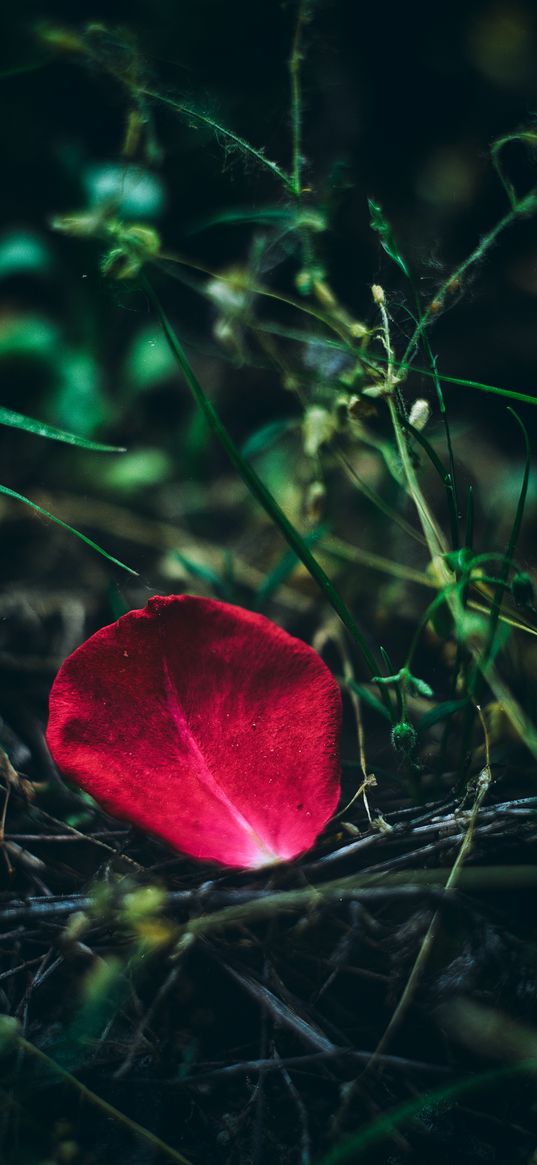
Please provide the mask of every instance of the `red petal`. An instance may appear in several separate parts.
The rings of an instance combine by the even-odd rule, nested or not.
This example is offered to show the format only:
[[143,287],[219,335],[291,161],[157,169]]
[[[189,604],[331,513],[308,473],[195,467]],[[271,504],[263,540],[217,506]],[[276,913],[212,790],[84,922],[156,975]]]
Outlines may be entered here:
[[151,598],[146,609],[131,612],[96,633],[64,662],[52,688],[47,740],[60,771],[92,795],[106,811],[159,836],[190,856],[234,866],[252,868],[292,858],[310,847],[336,807],[339,795],[338,743],[342,704],[337,683],[315,651],[262,616],[214,600],[185,596]]

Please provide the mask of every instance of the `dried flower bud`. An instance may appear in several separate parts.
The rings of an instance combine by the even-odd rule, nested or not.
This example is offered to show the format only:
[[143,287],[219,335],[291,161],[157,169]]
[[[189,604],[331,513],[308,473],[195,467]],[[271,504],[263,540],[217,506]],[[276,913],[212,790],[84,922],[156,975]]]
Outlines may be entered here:
[[307,521],[311,523],[316,524],[320,521],[323,515],[326,496],[326,489],[323,482],[318,480],[311,483],[307,488],[304,508]]
[[303,435],[304,451],[306,456],[315,457],[322,445],[330,441],[334,434],[336,426],[336,419],[328,410],[320,406],[312,406],[306,410],[303,422]]
[[350,332],[353,338],[357,339],[361,339],[370,334],[369,330],[366,325],[359,321],[353,321],[350,325]]
[[353,421],[358,422],[370,417],[378,415],[378,411],[376,406],[371,399],[364,398],[362,395],[354,395],[349,398],[347,409],[348,409],[348,415]]
[[244,276],[241,283],[237,273],[229,272],[229,278],[214,278],[208,281],[205,287],[205,293],[221,311],[227,314],[237,314],[243,311],[247,302],[247,289],[244,283]]
[[409,422],[416,430],[421,431],[424,429],[430,419],[431,411],[429,403],[425,399],[419,398],[414,401],[411,408],[409,416]]

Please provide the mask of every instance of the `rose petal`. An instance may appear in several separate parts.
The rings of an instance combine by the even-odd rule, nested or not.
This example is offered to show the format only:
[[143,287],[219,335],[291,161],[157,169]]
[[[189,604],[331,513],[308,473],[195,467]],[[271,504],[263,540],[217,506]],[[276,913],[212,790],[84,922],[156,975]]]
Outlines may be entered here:
[[92,795],[106,811],[160,837],[190,856],[231,866],[253,868],[288,859],[310,848],[336,807],[339,795],[338,745],[342,704],[337,683],[314,650],[260,615],[213,600],[184,596],[154,597],[145,609],[133,611],[96,633],[65,661],[52,687],[47,741],[60,771]]

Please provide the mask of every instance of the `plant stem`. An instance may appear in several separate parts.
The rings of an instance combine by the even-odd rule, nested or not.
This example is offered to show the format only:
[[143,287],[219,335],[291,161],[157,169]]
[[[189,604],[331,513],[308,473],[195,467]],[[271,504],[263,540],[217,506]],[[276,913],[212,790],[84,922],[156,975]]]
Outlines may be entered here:
[[292,141],[292,191],[296,198],[300,198],[302,191],[302,144],[301,140],[302,126],[302,102],[301,67],[303,58],[302,47],[302,36],[307,19],[308,11],[308,0],[300,0],[291,53],[289,60],[289,69],[291,88],[291,119]]

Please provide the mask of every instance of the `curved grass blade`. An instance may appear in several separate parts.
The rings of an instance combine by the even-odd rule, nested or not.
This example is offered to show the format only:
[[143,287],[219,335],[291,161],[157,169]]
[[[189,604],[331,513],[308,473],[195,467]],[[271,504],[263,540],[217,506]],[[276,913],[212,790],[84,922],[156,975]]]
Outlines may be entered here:
[[519,199],[513,183],[508,176],[500,159],[500,155],[506,145],[514,143],[525,144],[533,153],[537,145],[537,132],[533,129],[529,129],[507,134],[497,139],[492,145],[490,150],[492,162],[511,204],[512,209],[516,210]]
[[0,406],[0,424],[26,431],[38,436],[64,443],[91,451],[121,453],[126,451],[124,447],[121,447],[99,443],[56,428],[38,420]]
[[[494,395],[505,397],[523,403],[537,405],[537,397],[515,391],[516,390],[505,389],[472,380],[448,376],[442,374],[442,381],[448,383],[464,387],[473,388]],[[427,370],[423,369],[413,368],[413,371],[432,378],[433,374]],[[400,367],[405,366],[401,363]]]
[[524,1073],[533,1074],[537,1071],[537,1060],[532,1058],[501,1068],[478,1073],[429,1092],[412,1100],[399,1105],[356,1134],[349,1137],[322,1158],[318,1165],[350,1165],[363,1159],[370,1147],[383,1141],[386,1136],[431,1106],[441,1104],[471,1093],[489,1084],[495,1084]]
[[488,639],[484,652],[483,663],[486,665],[490,659],[494,657],[494,641],[496,636],[507,579],[513,561],[522,522],[528,489],[531,454],[528,433],[518,414],[509,406],[508,411],[513,415],[522,432],[525,448],[525,465],[516,512],[501,569],[497,587],[494,594],[490,619]]
[[520,428],[523,436],[525,449],[525,466],[524,471],[517,508],[506,553],[506,563],[511,564],[513,559],[519,535],[526,501],[529,479],[531,453],[527,429],[518,415],[515,410],[508,406],[508,411],[512,414]]
[[28,498],[5,486],[0,484],[0,493],[19,501],[20,501],[31,508],[42,516],[52,521],[75,536],[86,544],[92,549],[112,563],[134,576],[138,577],[138,572],[128,566],[113,556],[85,535],[59,518],[55,516]]
[[127,1115],[96,1093],[80,1080],[16,1030],[16,1022],[7,1016],[3,1016],[3,1028],[9,1024],[13,1024],[11,1031],[7,1031],[2,1042],[9,1048],[9,1042],[14,1042],[21,1053],[33,1058],[51,1077],[59,1077],[64,1083],[77,1091],[80,1099],[97,1108],[111,1120],[124,1126],[132,1135],[149,1143],[153,1152],[157,1152],[180,1165],[193,1165],[181,1152],[165,1142],[157,1135]]
[[431,462],[438,474],[445,488],[447,488],[450,482],[450,475],[443,465],[436,452],[420,430],[416,429],[408,420],[401,420],[402,427],[417,441],[427,454]]
[[[479,703],[481,690],[483,686],[488,665],[493,663],[496,653],[496,641],[506,583],[514,557],[524,511],[529,480],[530,464],[530,446],[527,430],[517,413],[508,406],[508,411],[513,415],[522,432],[525,446],[525,465],[517,507],[505,555],[500,571],[498,583],[493,596],[487,639],[480,659],[475,658],[468,680],[468,693],[474,703]],[[517,711],[517,730],[529,749],[536,755],[536,745],[535,726],[524,716],[524,729]],[[468,709],[462,733],[462,744],[461,757],[467,756],[474,712],[472,704]],[[508,713],[513,711],[515,702],[511,701],[512,707],[508,707]]]
[[[445,383],[453,384],[457,386],[471,388],[494,395],[496,395],[524,403],[537,405],[537,396],[533,396],[510,389],[506,389],[469,379],[449,376],[442,373],[441,379]],[[394,370],[411,371],[418,375],[435,380],[435,374],[430,370],[416,365],[405,359],[399,361],[394,358],[392,362]],[[388,363],[386,357],[379,355],[373,359],[360,352],[358,354],[363,363],[375,370],[375,365]],[[338,347],[337,341],[333,341],[331,346]]]

